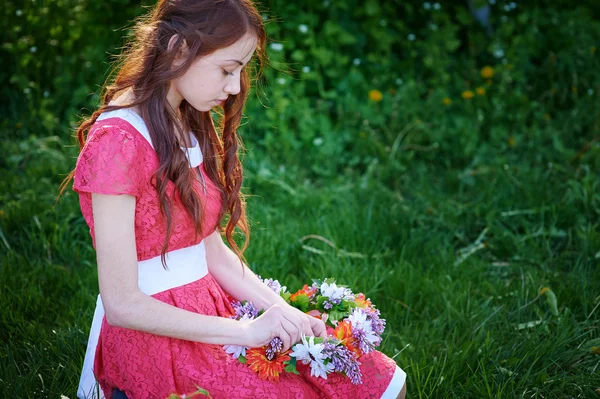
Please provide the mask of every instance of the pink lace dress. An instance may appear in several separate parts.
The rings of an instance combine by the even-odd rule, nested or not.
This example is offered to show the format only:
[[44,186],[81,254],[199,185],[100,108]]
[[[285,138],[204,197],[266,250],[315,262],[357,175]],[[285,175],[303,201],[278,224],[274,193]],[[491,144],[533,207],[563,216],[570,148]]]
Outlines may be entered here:
[[[171,183],[168,192],[173,200],[172,219],[173,233],[169,243],[168,272],[160,265],[160,253],[166,229],[159,208],[158,194],[151,184],[151,176],[160,165],[142,118],[131,110],[119,110],[104,115],[90,129],[88,140],[77,160],[73,189],[79,194],[82,213],[89,227],[94,247],[95,243],[91,193],[136,196],[135,227],[140,289],[158,300],[189,311],[207,315],[227,317],[233,314],[227,295],[207,270],[202,239],[216,230],[221,199],[218,189],[205,173],[200,154],[188,156],[190,167],[198,167],[204,178],[205,186],[196,180],[194,186],[203,203],[203,235],[195,240],[192,220],[183,207]],[[310,376],[309,366],[298,365],[300,375],[284,373],[278,382],[262,381],[250,368],[234,359],[221,346],[166,337],[109,325],[104,317],[102,303],[99,297],[78,393],[79,397],[112,397],[113,388],[121,389],[130,399],[165,398],[172,393],[191,393],[199,386],[209,391],[213,398],[378,398],[385,394],[394,399],[404,383],[404,376],[393,360],[376,350],[362,357],[363,385],[352,385],[347,377],[331,374],[327,380]],[[159,274],[178,273],[178,254],[192,249],[197,252],[189,252],[182,273],[183,278],[165,290]],[[90,380],[99,384],[100,392],[90,389]],[[390,390],[394,376],[397,386]]]

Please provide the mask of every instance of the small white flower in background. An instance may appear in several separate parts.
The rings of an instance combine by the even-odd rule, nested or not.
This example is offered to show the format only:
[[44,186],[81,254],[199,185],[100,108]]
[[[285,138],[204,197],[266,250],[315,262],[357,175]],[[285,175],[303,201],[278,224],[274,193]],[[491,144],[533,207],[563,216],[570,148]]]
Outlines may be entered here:
[[268,19],[268,14],[262,14],[262,18],[264,22],[265,21]]
[[270,46],[271,49],[275,51],[282,51],[284,47],[282,43],[271,43]]
[[397,85],[402,85],[403,83],[403,79],[399,78],[397,78],[396,81],[395,81]]
[[361,60],[358,58],[354,58],[353,60],[353,64],[356,66],[360,65],[361,64]]
[[49,91],[44,91],[43,96],[46,98],[48,98],[50,94]]
[[308,26],[304,24],[300,24],[298,27],[299,31],[302,33],[307,33],[308,31]]
[[281,78],[277,78],[276,81],[277,83],[282,85],[286,83],[286,80],[284,78],[280,77]]
[[31,48],[30,46],[30,51],[31,53],[35,53],[37,51],[37,47],[36,46],[32,46]]
[[431,9],[431,3],[429,2],[425,2],[423,5],[423,7],[427,10]]
[[306,73],[310,72],[310,67],[308,66],[304,66],[302,69],[303,72]]
[[343,287],[339,287],[334,283],[330,284],[326,283],[322,283],[320,288],[321,292],[321,295],[325,296],[333,300],[353,300],[354,296],[350,289]]
[[489,0],[489,4],[492,5],[494,5],[496,2],[496,0]]
[[316,146],[320,146],[322,145],[324,141],[323,138],[319,137],[315,137],[317,138],[313,139],[313,144]]
[[504,51],[500,48],[495,48],[493,52],[494,57],[499,58],[505,57],[504,56]]
[[295,357],[297,361],[300,361],[304,364],[310,364],[311,368],[311,376],[321,377],[327,380],[327,373],[333,371],[334,367],[333,363],[324,364],[325,356],[322,352],[324,348],[324,344],[315,344],[313,336],[307,338],[304,334],[302,337],[302,343],[297,344],[292,347],[293,351],[290,356]]
[[429,27],[431,30],[436,31],[438,30],[438,26],[434,24],[430,24]]
[[323,2],[323,6],[326,7],[328,7],[330,3],[330,1],[328,0],[324,0]]
[[589,96],[592,96],[594,92],[593,89],[589,88],[587,92]]
[[24,94],[29,94],[31,92],[30,88],[26,88],[23,90]]
[[441,4],[436,2],[436,3],[433,4],[433,8],[436,10],[440,10],[441,8]]
[[19,17],[23,15],[23,11],[19,9],[18,10],[17,9],[15,13],[17,17],[18,15]]
[[413,41],[416,39],[416,36],[412,33],[407,36],[408,40]]
[[384,26],[383,27],[387,26],[387,21],[385,19],[381,19],[379,22],[380,26]]

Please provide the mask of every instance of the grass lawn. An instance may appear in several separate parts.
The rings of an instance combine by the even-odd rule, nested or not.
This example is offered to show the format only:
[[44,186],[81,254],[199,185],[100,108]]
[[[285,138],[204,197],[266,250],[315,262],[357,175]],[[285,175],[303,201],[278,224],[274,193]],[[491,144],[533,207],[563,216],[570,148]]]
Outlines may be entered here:
[[[544,164],[526,157],[516,157],[509,166],[490,156],[476,168],[421,163],[393,177],[395,190],[370,173],[351,173],[342,178],[312,181],[281,171],[264,171],[251,149],[246,159],[247,188],[252,229],[251,243],[246,255],[253,269],[264,277],[276,278],[293,290],[313,278],[331,276],[370,297],[388,321],[382,349],[408,373],[409,396],[423,398],[546,398],[597,397],[600,386],[600,235],[598,215],[600,202],[598,174],[576,162]],[[69,192],[54,206],[60,178],[74,165],[75,151],[49,139],[39,139],[24,151],[17,141],[2,144],[8,157],[0,169],[0,388],[0,398],[57,397],[62,394],[74,399],[98,289],[94,253],[75,193]]]

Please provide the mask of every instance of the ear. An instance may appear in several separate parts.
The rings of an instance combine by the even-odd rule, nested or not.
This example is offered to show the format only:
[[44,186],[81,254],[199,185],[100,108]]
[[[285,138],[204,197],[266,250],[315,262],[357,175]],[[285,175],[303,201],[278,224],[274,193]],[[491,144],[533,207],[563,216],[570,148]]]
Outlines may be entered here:
[[[183,57],[187,54],[188,48],[188,47],[186,42],[184,38],[183,41],[179,46],[177,50],[176,59],[179,59]],[[167,50],[169,52],[173,51],[175,47],[176,43],[180,38],[180,34],[173,34],[169,40]]]

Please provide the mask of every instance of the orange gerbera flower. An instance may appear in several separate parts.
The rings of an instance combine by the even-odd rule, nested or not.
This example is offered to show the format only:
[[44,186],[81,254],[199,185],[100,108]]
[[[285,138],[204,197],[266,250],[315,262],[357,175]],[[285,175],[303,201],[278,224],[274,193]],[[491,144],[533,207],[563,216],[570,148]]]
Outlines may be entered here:
[[356,343],[352,333],[352,327],[350,321],[344,321],[338,323],[334,332],[334,336],[341,341],[349,350],[353,352],[358,356],[362,354]]
[[363,293],[358,293],[360,294],[355,295],[355,302],[358,308],[366,308],[372,306],[371,300],[367,299]]
[[299,290],[295,293],[290,295],[290,301],[296,301],[297,297],[300,295],[304,294],[308,296],[309,298],[316,293],[316,289],[313,289],[306,284],[305,284],[302,289]]
[[248,366],[259,375],[259,378],[276,382],[279,378],[279,374],[283,372],[285,368],[284,361],[290,360],[289,351],[283,354],[279,354],[271,361],[266,358],[266,347],[261,348],[254,348],[246,351],[246,358]]

